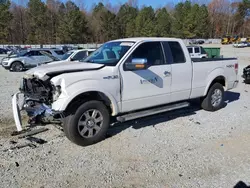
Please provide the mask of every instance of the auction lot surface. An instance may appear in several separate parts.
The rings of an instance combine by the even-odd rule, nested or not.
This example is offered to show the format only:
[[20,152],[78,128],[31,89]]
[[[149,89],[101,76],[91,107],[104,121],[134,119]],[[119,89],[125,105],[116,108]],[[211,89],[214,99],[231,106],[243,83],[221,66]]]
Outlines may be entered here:
[[11,111],[11,95],[18,90],[19,80],[23,73],[11,73],[0,68],[0,173],[0,187],[42,187],[46,188],[57,187],[156,187],[192,187],[225,188],[234,187],[240,180],[250,185],[250,85],[245,85],[240,77],[242,73],[242,68],[250,63],[250,48],[235,49],[230,46],[222,46],[222,54],[226,57],[238,57],[240,65],[239,75],[240,83],[238,88],[226,93],[226,106],[219,111],[212,113],[201,110],[194,106],[187,109],[153,116],[111,127],[108,138],[102,142],[85,148],[76,146],[66,139],[62,131],[54,125],[48,125],[49,131],[33,136],[48,141],[43,144],[36,144],[37,148],[26,147],[19,149],[9,149],[18,145],[31,142],[25,139],[19,139],[10,135],[15,128]]

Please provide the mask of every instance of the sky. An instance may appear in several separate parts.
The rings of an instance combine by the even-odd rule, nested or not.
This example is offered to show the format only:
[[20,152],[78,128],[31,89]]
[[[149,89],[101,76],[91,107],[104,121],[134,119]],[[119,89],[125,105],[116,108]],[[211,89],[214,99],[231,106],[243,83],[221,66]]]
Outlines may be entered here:
[[[101,2],[105,5],[107,4],[111,4],[112,6],[113,7],[117,5],[120,5],[125,3],[129,1],[127,0],[70,0],[78,4],[76,5],[81,7],[79,8],[83,8],[88,11],[92,9],[94,4],[99,4],[97,3]],[[146,6],[151,6],[154,8],[159,8],[168,5],[172,6],[180,2],[186,1],[184,0],[135,0],[133,1],[137,1],[138,8],[140,8],[145,5]],[[10,0],[12,1],[20,5],[21,5],[25,6],[29,0]],[[210,0],[192,0],[190,1],[202,3],[206,3]],[[66,0],[60,0],[58,1],[64,2],[68,1]],[[46,0],[41,0],[44,2],[46,2]]]
[[[144,5],[149,6],[153,6],[151,7],[156,8],[167,5],[168,3],[175,4],[179,2],[181,0],[137,0],[138,6],[140,7]],[[85,0],[85,1],[83,0],[83,4],[84,3],[86,8],[88,9],[92,9],[91,8],[94,3],[98,4],[96,3],[103,2],[104,4],[108,3],[111,3],[112,5],[123,4],[127,2],[127,0]]]

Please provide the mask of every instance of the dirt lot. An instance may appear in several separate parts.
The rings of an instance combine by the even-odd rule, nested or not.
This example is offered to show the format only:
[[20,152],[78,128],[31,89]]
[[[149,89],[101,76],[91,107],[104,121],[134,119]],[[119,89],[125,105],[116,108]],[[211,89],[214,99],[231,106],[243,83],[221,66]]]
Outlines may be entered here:
[[[145,118],[112,127],[109,132],[107,139],[95,145],[83,148],[75,145],[66,139],[62,131],[57,126],[48,125],[49,131],[37,135],[33,137],[43,139],[45,143],[34,143],[33,147],[26,147],[19,149],[13,149],[16,145],[31,143],[28,139],[19,139],[10,135],[11,131],[15,130],[11,110],[11,96],[18,88],[19,80],[23,73],[11,73],[0,68],[0,125],[0,187],[42,187],[46,188],[55,187],[148,187],[200,187],[204,188],[219,187],[225,188],[234,187],[240,180],[250,185],[250,128],[249,124],[250,116],[250,85],[242,84],[242,78],[238,88],[226,93],[226,106],[218,112],[210,113],[193,106],[187,109]],[[250,63],[250,48],[240,49],[234,49],[230,46],[222,46],[222,54],[226,57],[238,57],[240,64],[240,76],[243,68]]]

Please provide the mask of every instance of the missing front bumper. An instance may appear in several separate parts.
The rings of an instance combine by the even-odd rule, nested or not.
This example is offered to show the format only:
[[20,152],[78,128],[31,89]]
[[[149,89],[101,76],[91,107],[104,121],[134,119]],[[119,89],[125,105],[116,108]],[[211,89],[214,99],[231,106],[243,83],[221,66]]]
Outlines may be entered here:
[[[23,94],[19,92],[15,94],[14,94],[12,98],[12,107],[13,115],[16,127],[18,132],[22,131],[23,130],[22,125],[21,111],[24,110],[26,111],[29,118],[29,123],[33,122],[32,123],[32,125],[39,124],[40,122],[44,124],[49,123],[60,123],[62,115],[58,112],[54,112],[51,108],[43,103],[38,102],[37,100],[24,98],[20,105],[20,95]],[[55,116],[60,117],[56,119],[55,120]],[[32,106],[31,104],[32,101]]]

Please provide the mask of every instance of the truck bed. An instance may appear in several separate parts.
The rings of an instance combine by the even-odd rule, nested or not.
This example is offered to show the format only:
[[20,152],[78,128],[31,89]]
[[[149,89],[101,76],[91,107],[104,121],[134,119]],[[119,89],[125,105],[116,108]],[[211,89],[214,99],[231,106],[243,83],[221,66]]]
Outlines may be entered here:
[[191,58],[191,59],[194,63],[201,62],[216,61],[226,61],[233,60],[237,60],[237,58]]
[[200,96],[205,95],[204,91],[207,91],[207,87],[209,86],[211,81],[219,75],[224,75],[226,83],[225,84],[226,90],[229,90],[233,88],[234,84],[234,82],[239,79],[237,79],[237,74],[235,71],[235,64],[237,64],[237,58],[193,58],[192,60],[193,70],[192,87],[191,98],[195,98]]

